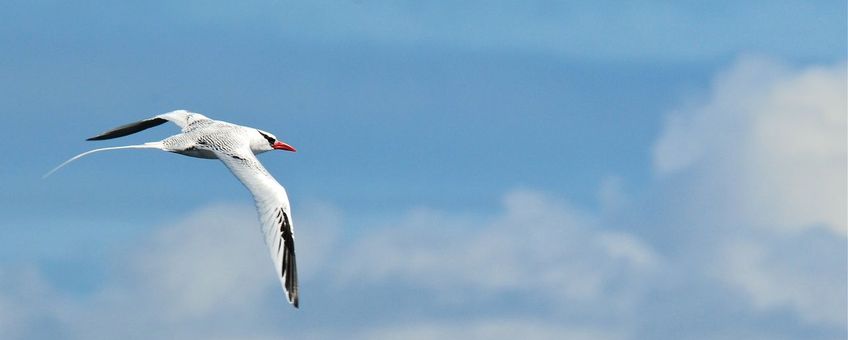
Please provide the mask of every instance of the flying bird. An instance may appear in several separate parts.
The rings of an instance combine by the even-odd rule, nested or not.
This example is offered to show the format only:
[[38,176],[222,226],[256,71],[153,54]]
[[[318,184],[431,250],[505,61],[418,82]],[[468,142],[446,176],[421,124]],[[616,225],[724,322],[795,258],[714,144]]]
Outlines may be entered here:
[[193,157],[220,160],[241,182],[252,194],[255,201],[263,234],[288,301],[297,309],[299,303],[298,286],[294,239],[290,205],[285,189],[271,175],[254,155],[273,150],[283,150],[295,152],[295,148],[279,140],[272,134],[262,130],[211,119],[201,114],[182,110],[176,110],[144,120],[124,125],[87,139],[91,141],[105,140],[121,137],[163,124],[169,121],[179,126],[183,131],[160,141],[134,145],[100,148],[82,153],[66,161],[47,173],[45,178],[69,163],[84,156],[101,151],[123,149],[157,149]]

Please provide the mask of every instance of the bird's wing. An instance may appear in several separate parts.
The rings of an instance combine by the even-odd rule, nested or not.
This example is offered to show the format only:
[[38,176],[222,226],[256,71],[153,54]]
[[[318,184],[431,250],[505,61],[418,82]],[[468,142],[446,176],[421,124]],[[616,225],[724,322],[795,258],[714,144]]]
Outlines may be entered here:
[[281,282],[287,296],[288,301],[297,307],[299,303],[297,273],[294,242],[293,229],[289,201],[285,190],[268,172],[261,164],[251,151],[245,147],[239,151],[225,150],[212,150],[218,157],[252,194],[256,203],[262,231]]
[[184,110],[176,110],[147,119],[123,125],[110,130],[93,137],[87,139],[88,141],[103,140],[111,139],[121,137],[139,132],[165,123],[170,121],[179,126],[183,132],[189,129],[189,126],[197,122],[211,120],[200,114],[191,112]]

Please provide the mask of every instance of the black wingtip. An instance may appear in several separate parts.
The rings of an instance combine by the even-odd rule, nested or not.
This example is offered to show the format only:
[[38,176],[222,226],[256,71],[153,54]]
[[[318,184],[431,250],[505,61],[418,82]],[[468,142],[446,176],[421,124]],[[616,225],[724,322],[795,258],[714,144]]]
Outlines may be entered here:
[[284,274],[286,285],[287,297],[289,301],[295,308],[299,308],[299,291],[297,273],[296,262],[293,249],[291,252],[286,254],[288,255],[284,257],[284,266],[286,267],[286,271]]
[[128,135],[153,127],[163,124],[168,120],[157,117],[137,122],[126,124],[93,137],[86,139],[88,141],[95,141],[111,139],[121,137]]
[[[281,261],[281,272],[284,283],[284,287],[287,294],[286,298],[295,308],[299,308],[299,299],[297,270],[296,261],[295,248],[292,230],[288,215],[281,208],[277,214],[280,225],[280,237],[284,247],[284,252]],[[278,249],[279,252],[279,244]]]

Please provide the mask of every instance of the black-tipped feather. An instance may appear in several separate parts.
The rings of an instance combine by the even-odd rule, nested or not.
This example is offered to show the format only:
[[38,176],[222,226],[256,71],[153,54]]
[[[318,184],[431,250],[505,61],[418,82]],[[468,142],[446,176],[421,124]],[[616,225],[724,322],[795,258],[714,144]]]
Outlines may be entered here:
[[103,140],[121,137],[135,133],[153,127],[163,124],[168,120],[161,118],[152,118],[149,119],[124,125],[103,133],[97,136],[88,138],[87,141]]
[[281,234],[281,238],[284,243],[284,252],[282,262],[282,274],[288,294],[287,298],[292,303],[294,307],[298,308],[299,304],[298,284],[295,251],[292,230],[287,214],[283,213],[283,219],[280,230]]

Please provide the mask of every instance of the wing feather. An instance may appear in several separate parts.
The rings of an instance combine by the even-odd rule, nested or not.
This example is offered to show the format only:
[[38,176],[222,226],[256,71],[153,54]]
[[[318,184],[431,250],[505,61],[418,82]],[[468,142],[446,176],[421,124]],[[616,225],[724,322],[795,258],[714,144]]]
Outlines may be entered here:
[[249,150],[242,150],[241,152],[227,151],[214,151],[218,157],[252,194],[255,201],[265,241],[275,266],[289,302],[298,308],[299,298],[294,238],[289,201],[285,189],[274,179]]
[[166,123],[168,120],[158,117],[148,119],[123,125],[115,128],[93,137],[86,139],[88,141],[94,141],[111,139],[121,137],[139,132],[140,131]]
[[165,123],[169,121],[179,126],[184,133],[188,129],[190,125],[198,121],[209,120],[208,118],[200,114],[191,112],[184,110],[176,110],[140,121],[127,124],[117,127],[93,137],[86,139],[89,141],[94,141],[105,140],[122,137],[142,131]]

